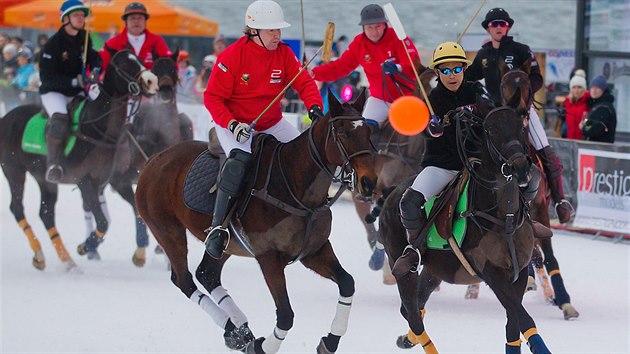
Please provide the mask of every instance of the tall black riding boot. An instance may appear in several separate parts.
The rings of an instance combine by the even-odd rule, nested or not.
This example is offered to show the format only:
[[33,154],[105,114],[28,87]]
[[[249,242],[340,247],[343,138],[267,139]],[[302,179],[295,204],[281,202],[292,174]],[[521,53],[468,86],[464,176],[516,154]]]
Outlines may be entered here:
[[224,228],[222,225],[229,211],[233,206],[236,199],[241,193],[245,180],[246,172],[251,160],[251,154],[238,149],[232,149],[222,168],[218,186],[213,215],[212,225],[205,241],[206,250],[209,255],[217,259],[221,257],[225,248],[229,235],[228,229]]
[[54,113],[47,121],[45,130],[47,153],[47,167],[45,177],[46,181],[53,183],[59,183],[62,177],[64,172],[60,162],[63,153],[65,140],[66,140],[69,129],[69,115],[60,113]]
[[404,249],[403,253],[396,261],[392,269],[392,274],[398,277],[404,275],[409,272],[416,272],[419,266],[421,254],[426,248],[426,232],[420,232],[427,218],[424,206],[426,201],[423,194],[409,187],[403,195],[399,205],[402,223],[406,230],[409,245]]
[[555,208],[560,223],[565,223],[571,220],[575,213],[575,210],[568,200],[566,200],[563,190],[562,177],[562,166],[559,159],[550,145],[540,150],[537,151],[541,160],[548,184],[550,189],[551,195]]

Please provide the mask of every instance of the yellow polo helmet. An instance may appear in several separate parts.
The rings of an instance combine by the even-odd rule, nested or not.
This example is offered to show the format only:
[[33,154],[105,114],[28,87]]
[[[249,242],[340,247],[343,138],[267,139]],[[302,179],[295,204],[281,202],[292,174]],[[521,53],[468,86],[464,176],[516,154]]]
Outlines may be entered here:
[[439,44],[433,52],[432,61],[429,67],[432,69],[436,66],[443,63],[452,62],[459,62],[464,63],[469,66],[472,62],[466,58],[465,52],[462,46],[455,42],[445,42],[440,44]]

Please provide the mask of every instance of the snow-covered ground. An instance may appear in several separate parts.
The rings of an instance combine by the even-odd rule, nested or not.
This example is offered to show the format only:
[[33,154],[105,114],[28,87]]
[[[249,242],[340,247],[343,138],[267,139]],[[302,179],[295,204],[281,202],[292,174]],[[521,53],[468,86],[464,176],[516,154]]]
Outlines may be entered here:
[[[31,266],[32,251],[8,208],[10,201],[8,184],[2,176],[0,186],[1,307],[0,351],[7,353],[226,353],[221,331],[200,308],[187,299],[171,282],[163,256],[151,253],[145,268],[135,268],[130,259],[135,246],[134,221],[130,207],[118,196],[108,190],[106,195],[113,220],[105,241],[100,247],[102,261],[94,262],[76,255],[76,247],[85,237],[79,190],[71,186],[61,186],[57,208],[57,228],[83,273],[64,273],[38,216],[39,192],[33,180],[28,177],[25,197],[28,220],[41,241],[47,258],[47,268],[42,273]],[[628,245],[557,231],[554,244],[566,285],[581,316],[577,321],[564,321],[560,310],[544,303],[540,293],[528,293],[523,300],[552,353],[630,353],[629,275],[630,261]],[[334,223],[331,241],[343,265],[356,279],[356,291],[347,334],[341,340],[338,353],[369,353],[422,352],[421,347],[406,351],[396,348],[395,338],[409,329],[399,313],[399,301],[396,287],[383,285],[380,272],[370,271],[367,266],[369,252],[362,228],[351,204],[341,200],[333,207]],[[487,287],[482,287],[479,300],[464,300],[464,286],[443,285],[440,292],[433,295],[427,306],[426,324],[428,332],[441,353],[503,353],[505,312]],[[288,287],[296,321],[279,351],[285,353],[313,353],[320,337],[329,332],[338,295],[335,285],[297,264],[286,268]],[[234,257],[225,265],[223,284],[249,318],[250,326],[256,336],[268,336],[275,324],[275,308],[255,260]],[[190,268],[194,271],[203,253],[202,242],[189,240]],[[523,354],[529,349],[523,344]]]

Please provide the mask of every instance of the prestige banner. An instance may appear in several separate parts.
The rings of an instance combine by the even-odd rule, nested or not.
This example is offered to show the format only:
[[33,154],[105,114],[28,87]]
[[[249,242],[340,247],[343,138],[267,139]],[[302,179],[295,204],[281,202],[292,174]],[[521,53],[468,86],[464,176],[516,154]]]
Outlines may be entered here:
[[577,196],[578,206],[573,224],[574,227],[628,234],[630,234],[630,154],[623,152],[600,150],[588,148],[583,148],[578,145],[577,174],[578,183]]

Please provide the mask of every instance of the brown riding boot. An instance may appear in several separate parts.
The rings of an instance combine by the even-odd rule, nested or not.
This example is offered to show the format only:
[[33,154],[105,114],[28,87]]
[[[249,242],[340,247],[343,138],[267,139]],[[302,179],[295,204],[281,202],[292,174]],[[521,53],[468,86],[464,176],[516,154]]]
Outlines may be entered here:
[[47,153],[47,167],[45,177],[46,181],[53,183],[59,183],[64,173],[60,161],[63,155],[64,143],[66,140],[69,129],[69,115],[60,113],[54,113],[47,121],[45,130]]
[[563,190],[562,177],[562,166],[559,159],[550,145],[540,150],[537,151],[541,160],[557,215],[560,223],[568,223],[575,214],[575,210],[568,200],[566,200]]
[[426,214],[424,209],[425,199],[421,192],[408,188],[403,195],[399,205],[402,223],[406,230],[408,243],[402,254],[396,261],[392,269],[392,274],[397,277],[402,276],[409,272],[417,272],[420,263],[421,253],[426,247],[426,233],[421,233],[422,227],[426,221]]

